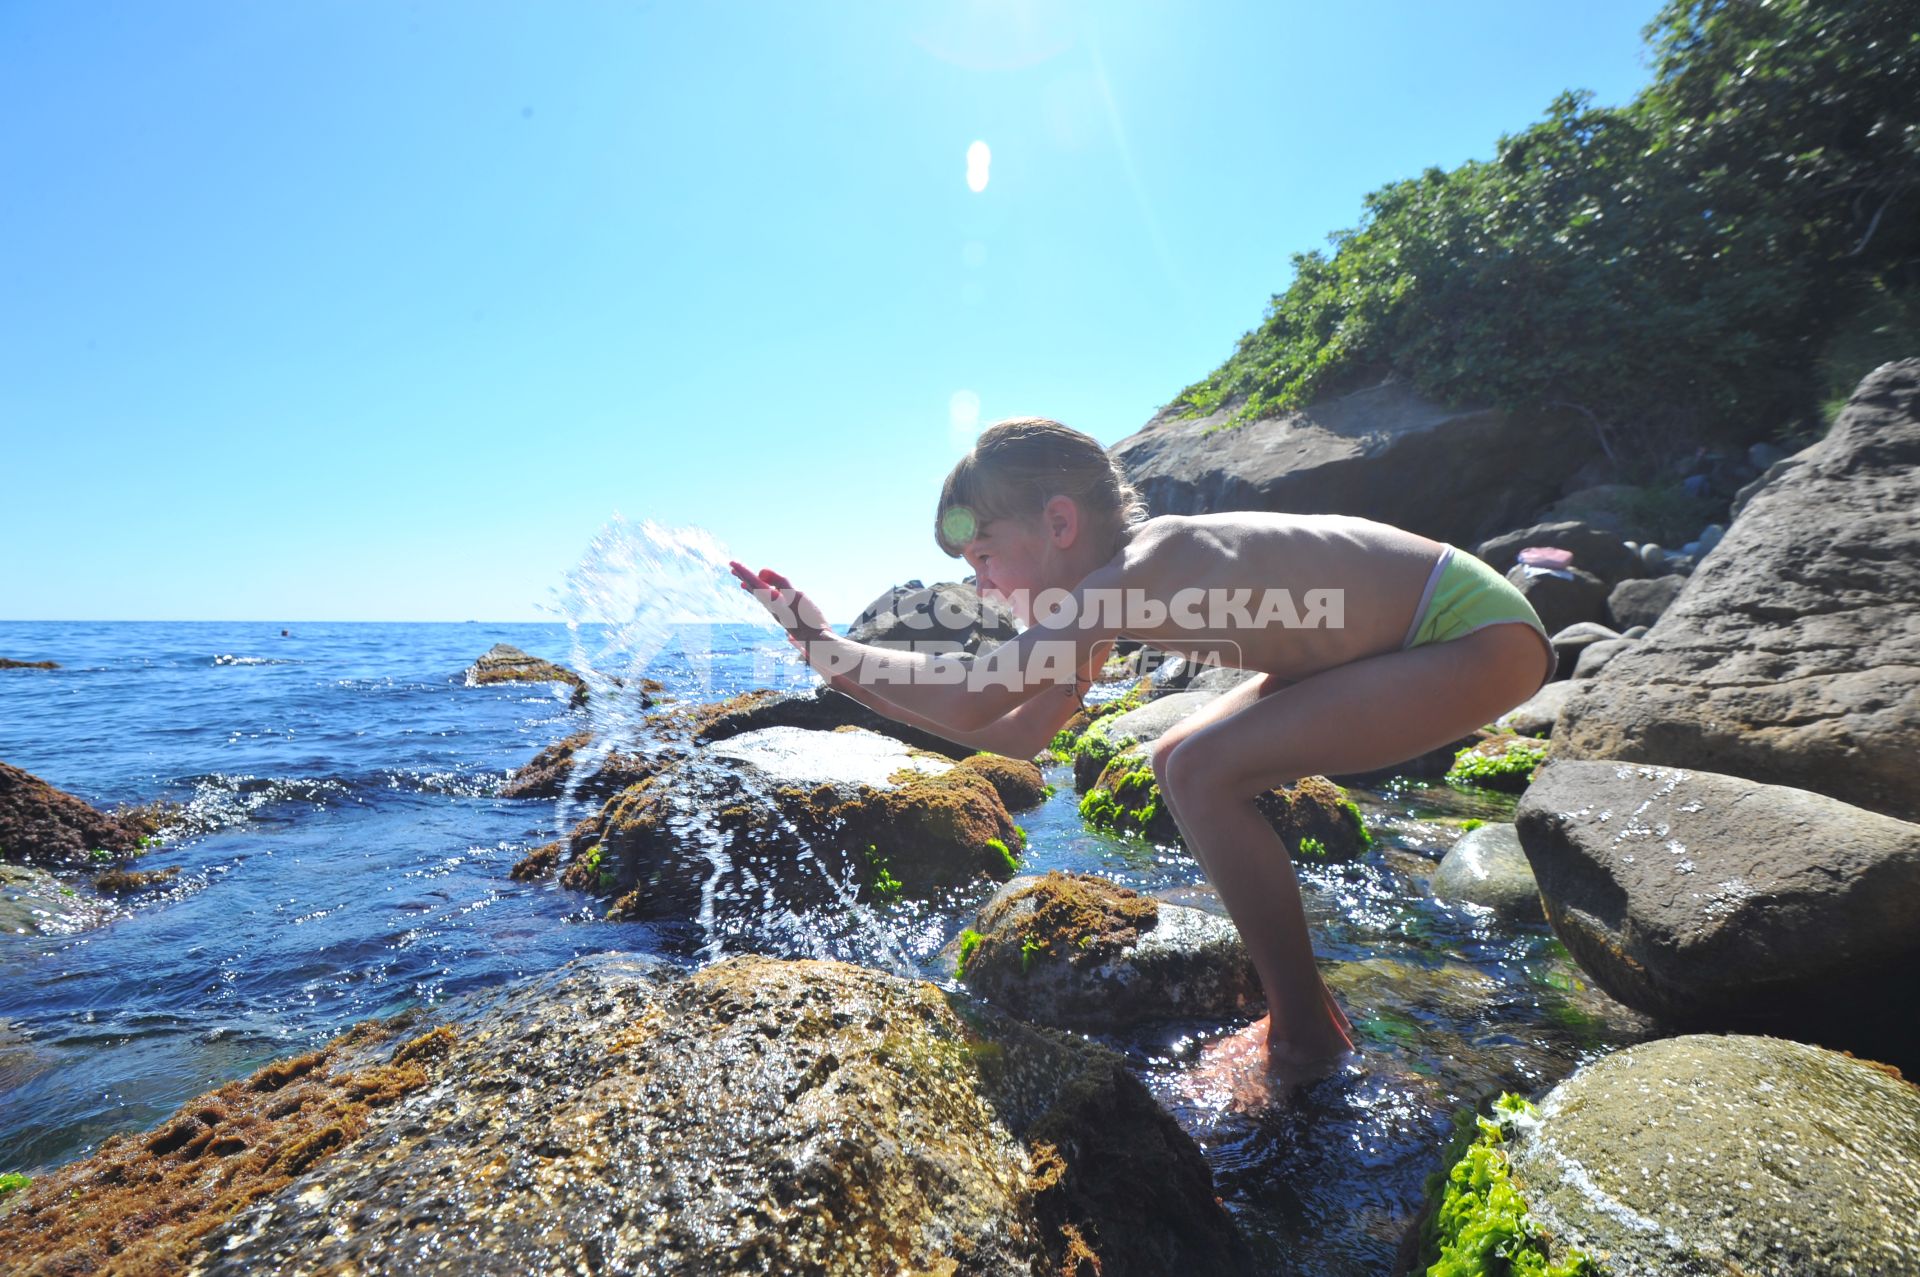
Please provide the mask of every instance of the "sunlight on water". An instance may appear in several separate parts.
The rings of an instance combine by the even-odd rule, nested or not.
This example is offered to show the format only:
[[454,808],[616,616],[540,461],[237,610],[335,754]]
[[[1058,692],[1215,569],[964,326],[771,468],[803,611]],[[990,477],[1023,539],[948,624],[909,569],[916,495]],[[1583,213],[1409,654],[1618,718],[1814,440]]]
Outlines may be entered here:
[[[755,685],[805,691],[815,683],[763,609],[731,576],[725,547],[705,529],[627,522],[617,516],[603,528],[555,593],[572,640],[572,667],[587,681],[590,743],[577,753],[559,808],[564,828],[593,813],[595,806],[576,792],[613,749],[657,759],[676,747],[663,741],[641,681],[670,662],[683,662],[688,676],[674,679],[671,692],[687,701],[712,699],[715,627],[752,627]],[[704,858],[709,871],[700,888],[701,959],[711,962],[740,951],[841,959],[910,974],[915,966],[895,936],[871,909],[858,902],[854,866],[831,870],[788,820],[779,825],[801,851],[788,858],[741,857],[730,850],[714,815],[723,802],[760,801],[773,808],[754,773],[695,752],[675,765],[674,784],[657,787],[675,838]],[[820,907],[800,907],[795,900],[831,899]]]

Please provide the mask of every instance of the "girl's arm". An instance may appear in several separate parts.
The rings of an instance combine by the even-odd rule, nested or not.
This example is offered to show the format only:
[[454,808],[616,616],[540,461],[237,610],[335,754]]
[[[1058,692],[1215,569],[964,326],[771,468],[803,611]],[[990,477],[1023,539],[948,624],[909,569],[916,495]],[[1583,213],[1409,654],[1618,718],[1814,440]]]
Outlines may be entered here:
[[828,679],[829,686],[890,718],[966,746],[1029,761],[1048,747],[1063,725],[1082,708],[1080,686],[1060,687],[1040,694],[998,720],[977,731],[965,732],[945,727],[890,702],[873,690],[843,675]]
[[816,671],[829,679],[848,676],[877,695],[934,726],[928,728],[944,735],[982,731],[1042,693],[1090,679],[1116,631],[1109,609],[1085,607],[1090,592],[1119,594],[1119,570],[1111,566],[1096,570],[1069,595],[1059,611],[969,662],[858,644],[833,633],[816,607],[784,577],[768,569],[756,575],[736,562],[731,568],[740,581],[779,621]]

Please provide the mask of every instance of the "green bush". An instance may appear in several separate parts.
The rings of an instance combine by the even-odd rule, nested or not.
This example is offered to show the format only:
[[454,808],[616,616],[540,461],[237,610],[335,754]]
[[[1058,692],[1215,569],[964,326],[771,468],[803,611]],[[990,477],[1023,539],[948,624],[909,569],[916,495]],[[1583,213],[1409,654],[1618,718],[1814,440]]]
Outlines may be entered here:
[[1331,251],[1296,254],[1294,280],[1221,367],[1178,397],[1196,415],[1234,404],[1233,425],[1391,376],[1442,403],[1575,415],[1625,473],[1644,478],[1699,439],[1751,441],[1818,412],[1815,358],[1836,326],[1856,311],[1863,280],[1920,281],[1920,47],[1905,0],[1778,0],[1770,4],[1674,0],[1647,26],[1655,78],[1627,107],[1596,107],[1589,92],[1562,93],[1543,120],[1500,140],[1494,158],[1395,182],[1366,196],[1360,226],[1330,235]]

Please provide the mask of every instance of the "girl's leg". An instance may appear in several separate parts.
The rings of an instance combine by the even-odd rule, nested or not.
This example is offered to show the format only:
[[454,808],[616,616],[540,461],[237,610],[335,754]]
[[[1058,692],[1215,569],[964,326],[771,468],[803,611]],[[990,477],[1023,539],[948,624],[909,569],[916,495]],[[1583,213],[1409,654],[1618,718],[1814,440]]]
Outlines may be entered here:
[[1255,796],[1314,774],[1359,772],[1392,765],[1466,735],[1526,699],[1540,683],[1543,658],[1538,638],[1517,622],[1493,626],[1452,641],[1385,653],[1323,671],[1215,718],[1156,754],[1160,786],[1193,850],[1246,943],[1269,1002],[1267,1036],[1271,1062],[1278,1067],[1330,1062],[1351,1045],[1315,967],[1298,885],[1284,845],[1255,806]]

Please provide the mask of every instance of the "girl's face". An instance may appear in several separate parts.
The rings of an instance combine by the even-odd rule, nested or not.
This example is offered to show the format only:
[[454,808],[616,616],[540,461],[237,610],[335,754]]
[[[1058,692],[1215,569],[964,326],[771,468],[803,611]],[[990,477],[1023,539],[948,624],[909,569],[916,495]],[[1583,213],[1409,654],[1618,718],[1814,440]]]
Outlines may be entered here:
[[992,520],[980,527],[973,539],[962,546],[962,554],[975,573],[977,589],[985,596],[1009,604],[1023,624],[1032,622],[1029,612],[1032,597],[1053,583],[1047,578],[1051,547],[1040,519],[1001,518]]

